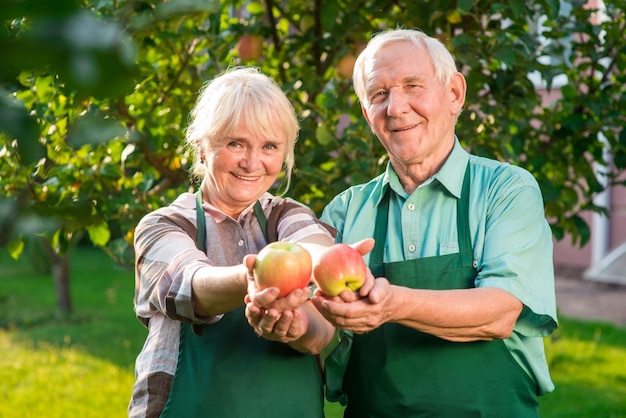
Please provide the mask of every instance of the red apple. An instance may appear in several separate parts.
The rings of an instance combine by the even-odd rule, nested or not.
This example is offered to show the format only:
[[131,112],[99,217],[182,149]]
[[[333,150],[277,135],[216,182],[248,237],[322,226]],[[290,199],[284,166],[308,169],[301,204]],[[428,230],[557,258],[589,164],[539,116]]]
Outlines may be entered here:
[[262,290],[271,287],[276,287],[280,289],[279,297],[283,297],[296,289],[305,287],[310,283],[312,268],[312,259],[308,251],[301,246],[295,243],[285,242],[273,242],[264,247],[257,255],[253,268],[254,279],[258,288]]
[[356,62],[356,58],[353,54],[349,53],[340,59],[337,64],[337,71],[340,77],[348,79],[352,78],[354,67]]
[[263,40],[260,36],[256,35],[243,35],[239,40],[237,46],[238,53],[241,60],[245,61],[256,60],[262,55],[263,49]]
[[332,297],[339,295],[343,290],[356,291],[362,286],[365,281],[366,275],[366,266],[360,253],[349,245],[340,243],[328,247],[321,255],[313,271],[314,276],[314,280],[320,290],[325,294]]

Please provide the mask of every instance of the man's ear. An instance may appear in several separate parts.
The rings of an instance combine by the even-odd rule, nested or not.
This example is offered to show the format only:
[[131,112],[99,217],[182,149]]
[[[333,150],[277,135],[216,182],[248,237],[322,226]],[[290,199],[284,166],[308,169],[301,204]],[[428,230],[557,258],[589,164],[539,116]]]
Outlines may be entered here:
[[453,114],[459,114],[461,111],[464,105],[466,94],[466,88],[467,90],[466,82],[464,77],[461,72],[457,72],[453,74],[453,75],[449,83],[449,90],[451,102],[451,109]]
[[372,126],[370,122],[369,115],[368,117],[367,111],[364,106],[364,105],[361,104],[361,107],[362,113],[367,122],[370,127]]

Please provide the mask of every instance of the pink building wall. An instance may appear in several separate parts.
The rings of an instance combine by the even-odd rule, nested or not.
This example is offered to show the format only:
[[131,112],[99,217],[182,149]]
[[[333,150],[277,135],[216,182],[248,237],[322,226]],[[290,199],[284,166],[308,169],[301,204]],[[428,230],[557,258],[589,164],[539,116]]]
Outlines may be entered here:
[[[593,255],[592,247],[594,239],[606,239],[608,244],[607,254],[619,246],[626,241],[626,186],[616,186],[611,188],[610,195],[609,211],[610,215],[608,219],[609,227],[604,238],[602,232],[594,229],[593,217],[592,213],[585,213],[583,217],[590,227],[591,231],[590,239],[584,247],[580,247],[572,244],[571,236],[566,236],[561,241],[554,240],[554,261],[555,265],[587,269],[594,262],[599,260],[592,260]],[[558,98],[559,94],[558,89],[554,89],[551,93],[543,92],[544,103],[548,103]],[[586,7],[603,10],[603,5],[601,0],[588,0]],[[592,19],[592,23],[597,23],[601,18],[601,14],[595,14]],[[626,175],[624,175],[622,180],[626,179]]]
[[[555,265],[565,266],[579,268],[586,268],[590,267],[592,260],[592,240],[602,238],[597,236],[601,232],[593,230],[592,213],[587,213],[582,216],[590,226],[591,230],[590,241],[582,248],[572,245],[570,235],[559,241],[554,240],[554,259]],[[626,187],[622,186],[616,186],[611,189],[609,226],[608,231],[608,251],[613,250],[626,241]]]

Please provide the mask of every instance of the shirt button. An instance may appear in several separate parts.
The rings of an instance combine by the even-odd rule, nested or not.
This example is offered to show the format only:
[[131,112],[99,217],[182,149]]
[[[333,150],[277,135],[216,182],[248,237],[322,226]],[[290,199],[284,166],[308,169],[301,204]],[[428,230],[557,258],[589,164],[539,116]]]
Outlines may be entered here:
[[410,251],[411,253],[415,251],[416,247],[416,246],[412,244],[408,246],[409,253]]
[[413,211],[415,209],[415,205],[411,203],[407,206],[407,207],[409,211]]
[[244,244],[244,240],[242,239],[236,244],[240,247],[242,247]]

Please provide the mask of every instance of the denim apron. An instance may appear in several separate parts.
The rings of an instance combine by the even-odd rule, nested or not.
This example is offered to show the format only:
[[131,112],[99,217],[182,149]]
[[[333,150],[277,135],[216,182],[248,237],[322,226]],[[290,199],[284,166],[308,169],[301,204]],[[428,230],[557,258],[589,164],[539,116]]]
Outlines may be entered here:
[[[286,344],[266,340],[256,335],[244,316],[244,305],[234,310],[226,313],[221,320],[213,324],[200,326],[182,323],[180,331],[180,346],[177,367],[168,399],[161,416],[190,418],[203,417],[225,418],[278,417],[319,418],[324,416],[323,385],[321,373],[315,356],[298,353]],[[197,199],[198,227],[197,247],[205,251],[203,233],[207,234],[201,195]],[[255,213],[263,229],[267,222],[257,201]]]
[[[461,343],[444,340],[395,323],[388,323],[366,334],[354,335],[352,350],[344,379],[344,388],[349,399],[344,417],[364,418],[371,417],[458,417],[529,418],[538,416],[535,384],[512,357],[502,340]],[[435,290],[472,288],[477,274],[473,261],[468,218],[470,173],[468,164],[465,174],[461,198],[457,202],[457,222],[459,253],[404,261],[383,263],[383,254],[387,233],[387,221],[390,193],[389,187],[378,208],[374,236],[376,244],[370,258],[370,268],[376,277],[385,277],[394,285]]]

